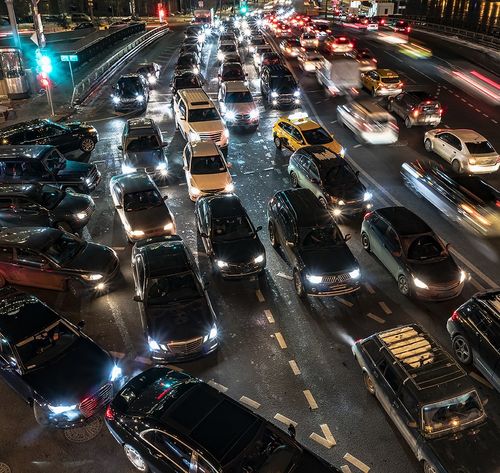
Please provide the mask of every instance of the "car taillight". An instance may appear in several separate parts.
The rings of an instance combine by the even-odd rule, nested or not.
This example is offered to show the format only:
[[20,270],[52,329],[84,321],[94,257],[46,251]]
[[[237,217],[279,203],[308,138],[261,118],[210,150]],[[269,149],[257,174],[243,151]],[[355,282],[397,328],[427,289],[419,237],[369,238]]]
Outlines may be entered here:
[[439,115],[442,115],[443,113],[443,109],[441,108],[440,107],[438,111]]
[[398,132],[399,130],[399,129],[396,123],[392,121],[389,121],[389,127],[393,129],[394,131]]
[[416,117],[414,118],[418,117],[419,113],[419,110],[417,109],[413,111],[413,117]]
[[404,30],[408,33],[412,30],[410,29],[412,28],[408,27]]
[[452,314],[451,319],[453,321],[459,321],[460,318],[459,313],[459,312],[455,310]]
[[113,410],[112,409],[110,405],[109,404],[105,412],[105,418],[109,420],[114,420],[115,415]]
[[363,219],[364,217],[364,220],[366,220],[371,216],[373,212],[368,212],[364,215]]
[[354,47],[354,44],[353,43],[349,43],[349,47]]

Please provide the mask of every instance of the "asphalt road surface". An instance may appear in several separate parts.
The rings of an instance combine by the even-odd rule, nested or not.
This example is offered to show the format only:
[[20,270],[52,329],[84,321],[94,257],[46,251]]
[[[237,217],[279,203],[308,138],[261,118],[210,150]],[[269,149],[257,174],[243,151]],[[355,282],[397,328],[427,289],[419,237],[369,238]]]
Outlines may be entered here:
[[[375,399],[366,392],[358,366],[349,348],[356,339],[399,324],[418,322],[449,348],[445,322],[455,308],[478,290],[498,285],[500,241],[480,239],[451,224],[424,200],[419,200],[403,186],[399,173],[402,162],[430,156],[423,150],[423,127],[408,129],[400,122],[400,140],[392,146],[359,145],[351,133],[336,124],[336,105],[346,99],[328,97],[312,76],[304,75],[293,61],[289,64],[298,77],[305,96],[303,109],[330,129],[347,150],[348,158],[361,172],[361,178],[374,195],[376,206],[404,204],[425,219],[445,241],[452,243],[459,263],[472,274],[460,298],[443,303],[423,303],[402,297],[395,282],[377,260],[362,250],[359,239],[360,219],[342,221],[341,230],[352,235],[349,246],[360,262],[364,283],[358,301],[317,298],[302,302],[295,295],[288,266],[270,245],[266,229],[260,234],[267,251],[267,282],[259,286],[257,279],[223,282],[213,276],[194,226],[193,205],[188,196],[181,159],[184,142],[173,126],[169,84],[183,30],[175,30],[141,53],[123,72],[134,72],[139,62],[154,60],[163,67],[160,85],[153,91],[146,115],[155,119],[162,129],[170,166],[169,185],[162,188],[176,217],[179,234],[189,243],[210,285],[208,289],[218,315],[222,344],[216,355],[177,367],[215,384],[236,399],[241,399],[262,415],[286,429],[287,418],[297,424],[297,438],[333,464],[350,466],[345,472],[417,473],[422,469]],[[98,128],[101,139],[91,157],[103,174],[103,181],[94,194],[97,207],[85,237],[113,247],[120,257],[123,280],[118,290],[90,301],[77,301],[68,294],[33,291],[73,321],[86,320],[86,333],[121,359],[127,374],[134,374],[149,365],[133,291],[130,261],[131,250],[109,196],[108,181],[121,170],[121,154],[117,148],[127,116],[112,112],[109,83],[74,117],[88,120]],[[0,461],[9,464],[13,472],[133,472],[121,450],[105,428],[88,442],[78,435],[70,441],[61,431],[42,430],[35,422],[31,411],[4,383],[0,383]],[[267,228],[266,204],[276,190],[290,187],[286,167],[290,153],[275,150],[270,127],[283,112],[267,109],[262,103],[253,63],[246,61],[250,84],[260,108],[261,120],[258,130],[250,133],[231,131],[229,155],[237,191],[255,224]],[[397,70],[408,83],[431,87],[445,107],[444,126],[474,128],[491,140],[498,150],[498,109],[446,82],[436,71],[438,49],[431,60],[415,60],[400,54],[394,45],[374,40],[370,33],[352,32],[361,46],[369,46],[379,59],[379,65]],[[202,73],[207,79],[206,89],[215,99],[217,90],[214,40],[205,45]],[[490,399],[486,410],[499,423],[500,398],[477,373],[473,373],[480,396]],[[499,177],[490,175],[486,179],[499,187]]]

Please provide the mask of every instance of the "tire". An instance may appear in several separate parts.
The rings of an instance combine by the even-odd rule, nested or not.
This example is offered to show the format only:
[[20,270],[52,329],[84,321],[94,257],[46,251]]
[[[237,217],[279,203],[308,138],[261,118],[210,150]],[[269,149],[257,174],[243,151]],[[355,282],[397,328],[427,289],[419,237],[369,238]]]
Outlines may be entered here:
[[276,241],[276,237],[274,228],[274,224],[271,222],[269,222],[268,225],[268,230],[270,242],[273,247],[273,248],[277,249],[279,246],[278,242]]
[[433,151],[432,142],[428,139],[427,138],[424,142],[424,147],[427,152],[431,152]]
[[405,120],[405,125],[407,129],[408,127],[408,129],[412,127],[412,125],[411,121],[409,117],[406,117]]
[[282,141],[281,140],[278,136],[274,136],[274,143],[277,149],[281,151],[283,147]]
[[375,386],[370,376],[365,372],[363,372],[363,378],[365,386],[367,390],[371,395],[375,395]]
[[80,297],[84,294],[85,290],[83,284],[76,280],[69,280],[67,284],[69,292],[76,298]]
[[90,138],[85,138],[81,140],[80,145],[80,150],[86,153],[88,153],[92,152],[95,148],[95,142]]
[[361,235],[361,242],[363,249],[369,253],[371,252],[371,247],[369,238],[366,232],[362,232]]
[[143,458],[137,450],[128,444],[124,444],[123,449],[124,447],[124,452],[127,458],[134,467],[137,470],[145,473],[150,471],[148,466]]
[[290,172],[290,178],[292,187],[295,188],[299,187],[298,178],[295,172],[291,171],[293,172]]
[[462,172],[462,167],[460,163],[457,159],[454,159],[452,162],[452,168],[457,174],[461,174]]
[[405,275],[402,275],[398,276],[398,288],[401,294],[408,297],[408,295],[409,297],[411,292],[410,285]]
[[49,422],[48,413],[42,408],[38,402],[34,401],[33,402],[33,411],[36,422],[41,426],[48,426]]
[[293,278],[294,286],[297,296],[302,299],[306,297],[307,294],[306,294],[302,279],[300,274],[298,270],[294,268],[293,274]]
[[320,203],[323,207],[323,208],[327,209],[328,207],[328,205],[326,201],[323,197],[321,197],[318,199]]
[[437,470],[431,465],[425,461],[423,463],[423,469],[424,473],[437,473]]
[[466,338],[462,335],[456,335],[452,340],[452,346],[456,357],[462,365],[471,365],[473,360],[471,347],[469,343]]

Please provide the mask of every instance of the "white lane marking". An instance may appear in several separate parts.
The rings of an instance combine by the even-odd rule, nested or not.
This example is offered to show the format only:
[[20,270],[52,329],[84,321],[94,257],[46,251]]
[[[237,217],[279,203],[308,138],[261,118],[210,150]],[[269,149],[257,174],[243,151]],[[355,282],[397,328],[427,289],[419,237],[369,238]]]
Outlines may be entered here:
[[278,272],[277,275],[278,276],[285,279],[292,281],[293,279],[293,277],[283,273],[284,272]]
[[181,182],[177,185],[182,186],[184,186],[188,184],[185,182]]
[[124,251],[125,249],[125,247],[112,247],[113,250],[118,251]]
[[286,417],[279,413],[277,413],[274,417],[276,420],[286,425],[286,426],[293,425],[295,428],[297,425],[297,423],[290,419]]
[[408,66],[412,69],[418,73],[424,76],[433,82],[438,82],[432,78],[421,71],[420,71],[412,66]]
[[307,401],[311,410],[319,409],[318,408],[318,406],[310,390],[304,390],[303,393],[306,398]]
[[481,113],[481,110],[477,108],[475,108],[475,111]]
[[314,432],[310,434],[309,438],[314,441],[318,443],[324,447],[328,449],[333,448],[334,444],[330,442],[325,438],[321,436]]
[[267,319],[270,324],[275,323],[275,321],[273,316],[271,310],[266,309],[265,308],[264,313]]
[[382,301],[381,301],[378,303],[379,305],[385,313],[387,315],[388,315],[392,314],[392,310],[388,307],[386,303]]
[[334,120],[329,123],[333,124],[337,123],[337,120]]
[[290,360],[289,362],[290,368],[291,366],[292,371],[296,376],[301,374],[301,372],[295,360]]
[[109,351],[109,352],[114,358],[121,359],[125,357],[125,353],[119,352]]
[[443,126],[448,129],[450,128],[450,126],[446,124]]
[[274,169],[273,167],[267,167],[269,168],[264,168],[263,172],[264,171],[270,171]]
[[373,288],[370,284],[366,282],[367,283],[364,283],[365,286],[369,293],[373,295],[374,293],[375,295],[375,290]]
[[381,324],[385,323],[385,320],[381,318],[374,314],[370,313],[368,313],[367,316],[368,317],[372,319]]
[[342,473],[352,473],[352,471],[348,465],[342,465],[340,468]]
[[460,100],[465,103],[468,102],[463,98],[460,99]]
[[485,118],[489,118],[490,117],[486,114],[484,113],[482,114]]
[[218,383],[213,380],[211,380],[206,383],[220,392],[225,393],[228,389],[228,388]]
[[258,131],[257,134],[257,136],[261,136],[261,132]]
[[287,345],[282,334],[280,332],[276,332],[274,335],[279,344],[281,349],[286,349],[287,347]]
[[336,445],[336,441],[333,436],[328,425],[326,424],[320,424],[320,427],[323,433],[323,434],[327,440],[335,445]]
[[262,303],[263,301],[264,303],[265,299],[260,289],[257,289],[256,292],[256,296],[258,301]]
[[351,308],[353,305],[352,303],[340,297],[335,298],[341,303],[346,306]]
[[474,105],[470,104],[472,103],[467,103],[468,106],[472,108],[474,108]]
[[343,458],[347,461],[349,462],[365,473],[367,473],[370,471],[370,467],[369,467],[364,463],[349,453],[346,453]]
[[353,150],[354,149],[358,148],[362,146],[361,144],[357,144],[353,146]]
[[494,389],[492,385],[484,378],[475,372],[473,371],[468,372],[469,376],[491,389]]
[[243,396],[238,400],[242,403],[254,409],[258,409],[259,408],[261,404],[245,396]]
[[140,356],[138,356],[133,360],[135,361],[142,364],[151,365],[153,364],[153,361],[149,358],[144,357]]
[[494,119],[491,120],[491,121],[496,124],[499,124],[497,123],[499,122]]

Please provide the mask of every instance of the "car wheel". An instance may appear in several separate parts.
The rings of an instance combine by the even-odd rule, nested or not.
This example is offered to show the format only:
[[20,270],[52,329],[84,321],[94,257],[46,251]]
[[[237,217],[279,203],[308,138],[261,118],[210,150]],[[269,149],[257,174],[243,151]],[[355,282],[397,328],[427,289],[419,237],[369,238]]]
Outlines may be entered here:
[[33,411],[35,419],[38,424],[42,426],[46,426],[49,425],[49,421],[48,414],[45,410],[38,402],[34,401],[33,402]]
[[452,161],[452,168],[455,172],[459,174],[462,173],[462,168],[461,164],[459,160],[456,159]]
[[363,249],[369,253],[371,252],[371,250],[370,241],[368,235],[365,233],[367,232],[362,232],[361,235],[361,241]]
[[81,140],[80,147],[81,151],[86,152],[84,153],[89,153],[93,151],[95,147],[95,142],[90,138],[85,138]]
[[296,293],[300,298],[304,298],[306,295],[305,289],[303,283],[302,278],[299,271],[296,269],[294,269],[293,276],[294,285]]
[[296,173],[292,171],[290,174],[290,178],[292,186],[292,187],[296,188],[299,187],[298,177],[297,177]]
[[319,197],[319,199],[318,199],[321,205],[326,209],[328,208],[328,205],[326,201],[323,197]]
[[401,274],[398,278],[398,288],[402,295],[409,296],[411,291],[410,290],[410,286],[406,276],[402,275]]
[[125,444],[123,448],[126,456],[128,459],[137,470],[143,472],[148,472],[149,468],[145,461],[138,451],[129,444]]
[[427,152],[432,152],[433,150],[432,143],[430,139],[426,139],[424,142],[424,147]]
[[412,125],[411,121],[409,117],[406,117],[405,120],[405,124],[406,128],[411,128],[412,126]]
[[375,395],[375,386],[372,379],[371,378],[366,372],[363,372],[363,376],[364,382],[366,388],[370,394]]
[[277,136],[275,136],[274,139],[274,143],[277,149],[281,151],[283,146],[282,143],[281,139]]
[[472,362],[472,352],[469,343],[465,337],[461,335],[458,335],[453,338],[452,343],[453,349],[457,358],[461,364],[466,365],[470,365]]
[[437,473],[437,470],[431,465],[425,461],[424,460],[423,467],[424,473]]
[[271,222],[269,222],[268,226],[268,230],[270,242],[274,249],[278,248],[279,245],[276,239],[274,224]]

